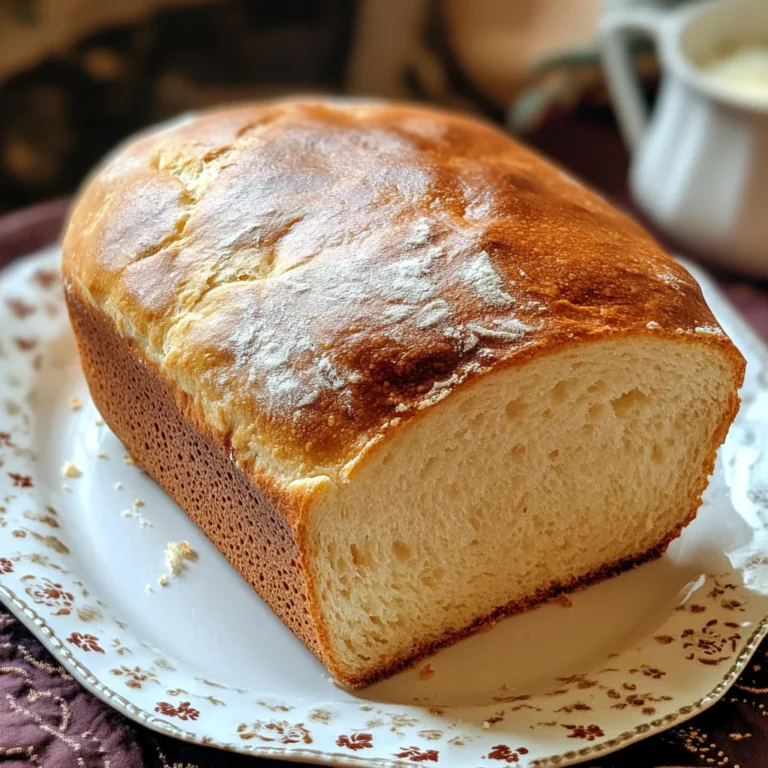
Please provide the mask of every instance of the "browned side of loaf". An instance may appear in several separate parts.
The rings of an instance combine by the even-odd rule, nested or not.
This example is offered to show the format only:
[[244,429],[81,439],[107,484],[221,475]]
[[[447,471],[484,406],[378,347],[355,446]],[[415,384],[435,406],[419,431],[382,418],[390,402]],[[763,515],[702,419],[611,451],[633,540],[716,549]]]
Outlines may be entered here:
[[278,513],[260,491],[228,457],[228,447],[212,437],[204,435],[185,417],[185,403],[157,373],[134,342],[121,336],[107,317],[67,286],[65,294],[83,368],[94,401],[105,421],[133,456],[140,457],[143,466],[227,558],[277,615],[317,657],[324,661],[314,623],[307,608],[307,588],[293,531],[283,515]]

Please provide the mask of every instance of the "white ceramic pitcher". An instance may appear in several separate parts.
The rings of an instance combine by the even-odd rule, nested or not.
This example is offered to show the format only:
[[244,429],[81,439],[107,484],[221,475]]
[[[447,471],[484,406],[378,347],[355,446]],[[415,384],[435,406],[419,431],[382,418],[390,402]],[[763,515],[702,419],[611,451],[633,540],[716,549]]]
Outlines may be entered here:
[[[612,7],[601,20],[600,41],[607,81],[622,132],[633,154],[629,185],[636,200],[653,222],[683,244],[729,268],[764,277],[768,276],[768,103],[747,100],[736,92],[715,82],[699,67],[741,45],[768,45],[768,0],[719,0],[689,4],[670,12],[647,6]],[[626,38],[629,32],[649,34],[656,42],[662,69],[662,81],[654,112],[649,118],[631,65]]]

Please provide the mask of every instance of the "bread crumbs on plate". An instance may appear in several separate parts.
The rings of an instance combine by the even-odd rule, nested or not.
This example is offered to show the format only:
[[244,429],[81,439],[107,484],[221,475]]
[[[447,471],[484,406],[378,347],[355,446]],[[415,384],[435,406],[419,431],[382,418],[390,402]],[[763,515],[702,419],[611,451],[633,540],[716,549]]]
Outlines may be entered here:
[[573,606],[573,602],[571,598],[568,594],[564,593],[560,593],[557,598],[558,602],[559,602],[565,607],[569,608]]
[[419,680],[427,680],[433,677],[435,673],[434,669],[432,668],[431,664],[427,663],[419,672]]
[[99,450],[96,454],[97,457],[103,459],[107,459],[108,457],[107,453],[103,450]]
[[138,462],[126,451],[123,455],[123,461],[126,465],[131,466],[138,466]]
[[69,403],[70,409],[74,411],[78,411],[82,408],[82,404],[81,400],[77,397],[72,397]]
[[184,567],[184,561],[196,561],[198,556],[196,550],[186,541],[177,542],[173,541],[169,541],[165,553],[165,561],[171,575],[175,577],[181,573]]
[[164,587],[168,585],[168,578],[165,574],[161,574],[158,578],[158,582],[159,586]]
[[78,478],[82,475],[82,471],[71,461],[66,461],[62,467],[62,473],[64,477],[71,478],[73,479]]

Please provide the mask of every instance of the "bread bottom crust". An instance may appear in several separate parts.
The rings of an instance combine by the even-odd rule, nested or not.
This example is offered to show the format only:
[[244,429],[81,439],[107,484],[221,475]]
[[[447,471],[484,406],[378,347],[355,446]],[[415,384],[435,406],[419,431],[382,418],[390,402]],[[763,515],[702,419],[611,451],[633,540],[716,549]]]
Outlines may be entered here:
[[441,649],[471,635],[490,629],[498,622],[508,617],[534,608],[559,596],[579,590],[658,558],[662,556],[669,545],[695,516],[695,510],[677,529],[660,543],[645,553],[629,557],[611,565],[604,566],[566,584],[556,584],[541,590],[528,597],[511,602],[496,609],[486,616],[475,619],[472,623],[461,629],[448,631],[439,639],[420,644],[406,654],[384,663],[378,668],[367,674],[346,679],[342,682],[352,688],[356,688],[374,684],[395,674],[434,654]]
[[309,611],[308,589],[293,531],[283,516],[266,500],[258,487],[229,457],[229,442],[220,435],[205,435],[188,419],[192,406],[190,398],[176,395],[133,341],[121,336],[107,317],[67,285],[66,298],[86,378],[95,404],[108,425],[129,451],[179,505],[278,616],[320,660],[333,671],[337,681],[351,688],[363,687],[389,677],[460,639],[489,628],[503,618],[529,609],[566,592],[577,590],[661,556],[669,544],[694,517],[700,501],[678,527],[650,550],[602,567],[569,583],[553,585],[523,599],[510,602],[461,629],[449,631],[436,640],[420,643],[404,654],[383,662],[371,671],[355,677],[345,674],[322,646],[317,627]]

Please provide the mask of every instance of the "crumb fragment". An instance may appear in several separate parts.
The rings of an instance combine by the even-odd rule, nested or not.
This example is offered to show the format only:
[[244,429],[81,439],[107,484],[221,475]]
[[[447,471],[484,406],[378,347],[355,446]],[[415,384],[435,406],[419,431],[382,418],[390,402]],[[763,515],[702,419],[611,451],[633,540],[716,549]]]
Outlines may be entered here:
[[137,463],[130,454],[126,451],[123,455],[123,461],[126,465],[133,466],[137,466]]
[[140,516],[139,520],[139,524],[143,527],[149,526],[150,524],[148,520]]
[[434,676],[435,672],[430,663],[428,663],[420,670],[419,675],[419,680],[427,680]]
[[82,474],[81,470],[71,461],[64,462],[62,469],[62,473],[64,477],[71,478],[79,478]]
[[132,504],[136,507],[141,507],[145,505],[145,502],[140,498],[136,498]]
[[104,421],[101,417],[97,417],[95,420],[95,425],[99,427],[104,425],[105,422]]
[[569,595],[565,593],[560,593],[557,598],[560,603],[565,607],[569,608],[573,606],[573,602]]
[[127,508],[129,509],[124,509],[121,513],[122,516],[127,517],[132,517],[133,513],[132,509]]
[[179,575],[183,569],[185,560],[189,561],[193,561],[197,560],[198,555],[196,551],[187,541],[174,542],[169,540],[165,553],[165,561],[171,575],[175,577]]
[[152,584],[147,583],[145,586],[145,590],[147,593],[151,593],[154,591],[152,586],[150,585]]
[[108,456],[105,450],[99,450],[95,455],[99,458],[104,459],[108,458]]
[[118,481],[114,484],[114,488],[115,490],[119,490],[123,487],[122,483]]
[[63,490],[69,492],[71,489],[69,483],[65,482],[63,484]]
[[491,727],[491,725],[489,721],[488,720],[484,720],[482,726],[484,730],[489,730]]
[[81,400],[77,397],[71,397],[69,405],[70,405],[70,409],[74,411],[78,411],[82,408],[82,404]]
[[168,578],[165,574],[161,574],[158,578],[158,584],[162,587],[164,587],[168,585]]

